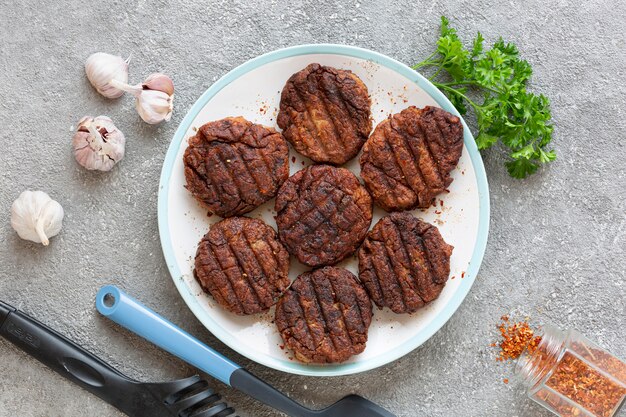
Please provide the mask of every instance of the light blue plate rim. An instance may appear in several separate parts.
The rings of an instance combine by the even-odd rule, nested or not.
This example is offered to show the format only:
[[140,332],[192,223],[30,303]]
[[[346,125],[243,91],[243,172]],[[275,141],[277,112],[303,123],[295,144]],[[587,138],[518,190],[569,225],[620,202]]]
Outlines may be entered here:
[[468,151],[476,174],[479,197],[479,223],[476,243],[470,263],[462,282],[454,295],[433,321],[418,334],[400,346],[380,355],[361,362],[321,366],[303,364],[286,359],[281,360],[247,349],[208,315],[180,278],[182,274],[177,265],[168,226],[168,207],[169,181],[176,158],[183,140],[194,119],[209,100],[230,83],[253,69],[273,61],[295,56],[311,54],[329,54],[349,56],[375,62],[391,69],[414,82],[437,102],[443,109],[460,117],[458,112],[445,95],[424,77],[406,65],[382,54],[358,47],[333,44],[310,44],[285,48],[261,55],[242,64],[229,72],[209,87],[193,105],[179,126],[167,151],[161,173],[158,200],[158,225],[164,256],[176,287],[188,306],[205,327],[226,345],[240,354],[256,362],[274,369],[296,374],[312,376],[337,376],[359,373],[382,366],[402,357],[417,348],[435,334],[450,318],[458,308],[468,293],[477,276],[484,254],[488,236],[490,212],[489,189],[483,162],[471,132],[461,116],[464,132],[464,143]]

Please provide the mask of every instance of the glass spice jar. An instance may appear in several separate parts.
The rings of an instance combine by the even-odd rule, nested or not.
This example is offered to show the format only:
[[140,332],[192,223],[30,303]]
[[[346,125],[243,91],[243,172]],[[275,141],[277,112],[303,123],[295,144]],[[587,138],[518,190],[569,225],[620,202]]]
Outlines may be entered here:
[[516,367],[516,373],[526,387],[529,397],[557,415],[565,417],[575,416],[580,417],[610,417],[615,415],[623,403],[626,396],[626,363],[590,341],[574,330],[563,331],[551,326],[546,326],[539,344],[535,347],[524,351],[518,360]]

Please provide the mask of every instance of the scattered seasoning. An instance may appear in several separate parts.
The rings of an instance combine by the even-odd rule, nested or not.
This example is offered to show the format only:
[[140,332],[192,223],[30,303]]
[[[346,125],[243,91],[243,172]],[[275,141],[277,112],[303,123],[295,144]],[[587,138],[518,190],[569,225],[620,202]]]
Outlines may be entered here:
[[498,361],[513,360],[519,358],[526,347],[530,353],[535,351],[541,340],[541,336],[535,336],[527,321],[522,321],[515,323],[510,323],[509,316],[505,315],[501,317],[501,322],[498,326],[501,336],[501,342],[492,344],[493,347],[500,346],[500,351],[496,359]]
[[504,384],[508,384],[509,383],[509,379],[508,378],[504,378],[503,380]]
[[464,278],[465,276],[465,271],[463,271],[461,275],[461,278]]
[[296,157],[294,156],[293,155],[291,159],[292,163],[295,163],[296,161]]

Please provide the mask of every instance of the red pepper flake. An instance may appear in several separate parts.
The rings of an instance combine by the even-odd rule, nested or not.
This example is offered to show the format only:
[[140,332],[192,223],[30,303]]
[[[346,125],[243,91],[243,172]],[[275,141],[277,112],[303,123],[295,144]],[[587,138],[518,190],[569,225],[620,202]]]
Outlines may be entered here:
[[296,157],[294,156],[293,155],[291,159],[293,164],[294,163],[296,162]]
[[510,323],[508,315],[501,316],[501,322],[497,327],[500,332],[501,340],[497,345],[501,348],[496,360],[499,361],[513,360],[519,358],[526,348],[531,353],[535,351],[541,340],[541,336],[535,336],[527,321],[522,321],[515,323]]
[[509,379],[508,378],[504,378],[503,380],[504,384],[508,384],[509,383]]
[[440,200],[440,206],[443,207],[444,205],[444,201],[442,200]]
[[[581,358],[567,351],[555,365],[550,362],[556,360],[553,356],[547,355],[542,369],[551,370],[552,374],[545,384],[548,389],[543,388],[535,394],[537,398],[550,406],[562,416],[580,416],[580,407],[590,411],[594,416],[603,417],[611,417],[615,409],[626,395],[626,388],[599,372],[596,368],[610,371],[613,376],[622,381],[626,376],[626,365],[618,359],[607,352],[592,347],[580,342],[576,342],[571,346],[572,350],[581,355]],[[572,401],[579,406],[572,406]],[[617,369],[612,366],[618,364]],[[565,395],[569,400],[563,399]]]
[[461,275],[461,278],[464,278],[465,275],[465,271],[463,271]]

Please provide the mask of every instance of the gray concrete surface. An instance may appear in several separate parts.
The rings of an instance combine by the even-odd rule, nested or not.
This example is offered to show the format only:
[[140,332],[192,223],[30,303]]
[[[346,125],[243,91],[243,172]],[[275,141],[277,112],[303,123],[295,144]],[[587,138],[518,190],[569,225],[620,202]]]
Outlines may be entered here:
[[[625,3],[602,0],[498,2],[478,1],[315,2],[291,1],[121,1],[117,0],[45,2],[28,0],[0,4],[0,297],[63,332],[131,376],[150,381],[189,376],[193,369],[101,318],[93,308],[94,293],[103,283],[116,282],[196,335],[304,403],[321,407],[353,391],[378,402],[400,416],[548,416],[515,385],[502,382],[512,376],[512,366],[496,362],[490,343],[496,338],[495,325],[504,312],[531,316],[535,323],[553,323],[564,328],[573,327],[625,358],[626,182],[626,86]],[[411,64],[433,50],[440,14],[449,16],[465,40],[480,30],[491,43],[499,36],[516,43],[534,68],[533,87],[552,98],[558,161],[526,181],[511,180],[502,166],[502,153],[496,149],[484,154],[491,190],[492,217],[490,238],[480,275],[467,299],[445,327],[420,348],[395,363],[360,375],[323,380],[284,374],[256,365],[230,351],[204,329],[182,302],[168,274],[159,243],[156,214],[157,186],[162,160],[175,129],[192,103],[211,83],[237,65],[264,52],[291,45],[326,42],[343,43],[372,49]],[[67,417],[121,415],[113,409],[59,377],[6,342],[0,340],[0,416]],[[157,69],[171,75],[177,87],[173,121],[156,127],[144,125],[134,112],[130,96],[112,102],[97,95],[84,78],[83,63],[88,54],[99,50],[133,56],[131,76],[134,81]],[[90,173],[77,166],[70,151],[71,127],[83,114],[109,114],[128,137],[127,158],[109,174]],[[66,208],[63,232],[46,248],[20,240],[9,225],[10,203],[26,188],[46,190]],[[244,417],[278,415],[217,383],[213,384]]]

